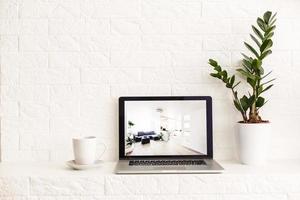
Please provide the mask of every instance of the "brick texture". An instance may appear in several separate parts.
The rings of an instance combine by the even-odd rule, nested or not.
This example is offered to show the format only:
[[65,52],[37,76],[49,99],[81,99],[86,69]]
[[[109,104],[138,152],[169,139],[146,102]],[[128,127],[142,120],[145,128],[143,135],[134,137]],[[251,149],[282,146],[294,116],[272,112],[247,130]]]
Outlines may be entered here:
[[283,174],[266,175],[233,174],[209,175],[142,175],[103,175],[101,171],[98,176],[87,175],[73,176],[56,176],[50,177],[45,174],[44,177],[38,176],[22,176],[18,178],[12,177],[0,177],[0,199],[37,200],[69,200],[73,199],[86,200],[90,199],[94,200],[126,200],[124,199],[148,200],[152,199],[163,200],[175,199],[176,200],[195,200],[199,199],[208,200],[294,200],[299,199],[300,189],[299,175]]
[[[211,95],[214,99],[215,157],[220,160],[233,159],[236,155],[234,142],[235,122],[239,120],[239,116],[233,108],[230,93],[217,81],[209,77],[210,68],[207,63],[209,58],[215,58],[232,71],[239,64],[240,52],[245,50],[243,40],[249,40],[250,25],[254,23],[257,17],[267,10],[278,11],[278,25],[274,42],[274,54],[266,60],[265,65],[277,78],[275,87],[266,95],[270,100],[261,113],[265,119],[272,121],[273,129],[270,159],[291,158],[300,158],[299,142],[300,94],[298,87],[300,83],[300,36],[299,16],[300,2],[293,0],[248,0],[244,1],[234,0],[102,0],[0,0],[0,53],[1,75],[1,160],[6,161],[46,161],[67,160],[72,158],[71,137],[83,135],[96,135],[109,147],[102,157],[106,160],[115,160],[117,156],[117,98],[122,95]],[[125,191],[124,195],[132,193],[131,189],[124,186],[120,180],[108,179],[106,192],[113,193],[110,189],[110,185],[120,185],[120,192]],[[176,187],[163,189],[154,182],[155,191],[174,191]],[[198,188],[189,188],[181,187],[180,191],[183,195]],[[227,196],[220,199],[251,199],[238,196]],[[202,199],[215,199],[216,197],[207,195]],[[272,199],[267,196],[258,196],[259,199]],[[64,192],[57,191],[58,195],[68,193],[68,188]],[[182,199],[198,199],[191,196]],[[157,199],[154,194],[150,199]],[[299,198],[293,194],[292,199]],[[233,182],[232,187],[238,187]],[[125,197],[111,199],[126,199]],[[240,187],[241,192],[246,188]]]

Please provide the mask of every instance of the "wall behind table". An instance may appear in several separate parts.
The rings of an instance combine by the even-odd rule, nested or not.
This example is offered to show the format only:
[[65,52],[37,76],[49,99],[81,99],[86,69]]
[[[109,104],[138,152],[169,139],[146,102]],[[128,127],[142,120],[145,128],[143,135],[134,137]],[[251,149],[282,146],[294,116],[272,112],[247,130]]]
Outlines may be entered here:
[[234,124],[240,117],[233,109],[229,91],[225,90],[222,84],[208,76],[210,69],[207,63],[209,57],[217,58],[222,65],[229,66],[232,72],[238,64],[240,53],[244,49],[242,41],[249,38],[250,26],[260,14],[269,9],[278,12],[278,25],[275,38],[274,53],[265,63],[266,68],[275,70],[273,75],[277,77],[276,86],[268,94],[272,99],[261,112],[265,118],[272,120],[273,125],[271,159],[288,158],[300,158],[299,140],[300,98],[299,86],[300,44],[300,1],[288,1],[274,0],[246,1],[230,0],[62,0],[0,0],[1,99],[1,148],[3,161],[28,160],[32,161],[49,160],[64,160],[72,158],[71,138],[78,135],[97,135],[108,147],[103,159],[110,160],[117,160],[117,98],[122,95],[212,95],[214,100],[215,157],[221,160],[234,158]]

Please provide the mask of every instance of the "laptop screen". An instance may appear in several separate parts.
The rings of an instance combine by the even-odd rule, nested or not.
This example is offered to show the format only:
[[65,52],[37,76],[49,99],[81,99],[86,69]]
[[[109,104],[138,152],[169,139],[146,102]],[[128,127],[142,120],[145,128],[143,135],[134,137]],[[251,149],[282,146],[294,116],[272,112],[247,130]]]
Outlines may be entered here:
[[192,156],[203,155],[207,155],[207,114],[206,110],[207,106],[207,101],[198,99],[194,100],[145,100],[141,101],[137,100],[124,101],[124,152],[124,156],[128,157],[133,156],[183,156],[188,155]]

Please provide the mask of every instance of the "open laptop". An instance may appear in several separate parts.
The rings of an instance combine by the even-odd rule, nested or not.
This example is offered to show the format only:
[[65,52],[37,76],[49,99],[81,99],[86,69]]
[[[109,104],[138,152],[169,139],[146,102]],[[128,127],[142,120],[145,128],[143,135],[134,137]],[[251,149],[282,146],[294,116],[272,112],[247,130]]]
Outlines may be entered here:
[[157,96],[153,97],[119,97],[119,161],[116,168],[116,173],[120,174],[143,173],[220,173],[224,170],[217,162],[213,160],[212,111],[212,98],[208,96]]

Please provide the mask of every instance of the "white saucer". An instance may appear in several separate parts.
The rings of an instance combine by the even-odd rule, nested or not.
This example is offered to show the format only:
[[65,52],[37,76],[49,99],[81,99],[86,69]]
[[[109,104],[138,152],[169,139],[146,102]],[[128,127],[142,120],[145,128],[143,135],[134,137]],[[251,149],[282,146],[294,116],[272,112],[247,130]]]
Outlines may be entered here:
[[103,162],[104,161],[98,160],[96,160],[95,163],[87,165],[84,165],[76,164],[74,160],[69,160],[71,161],[67,161],[66,164],[71,168],[78,170],[82,170],[94,168],[102,166]]

